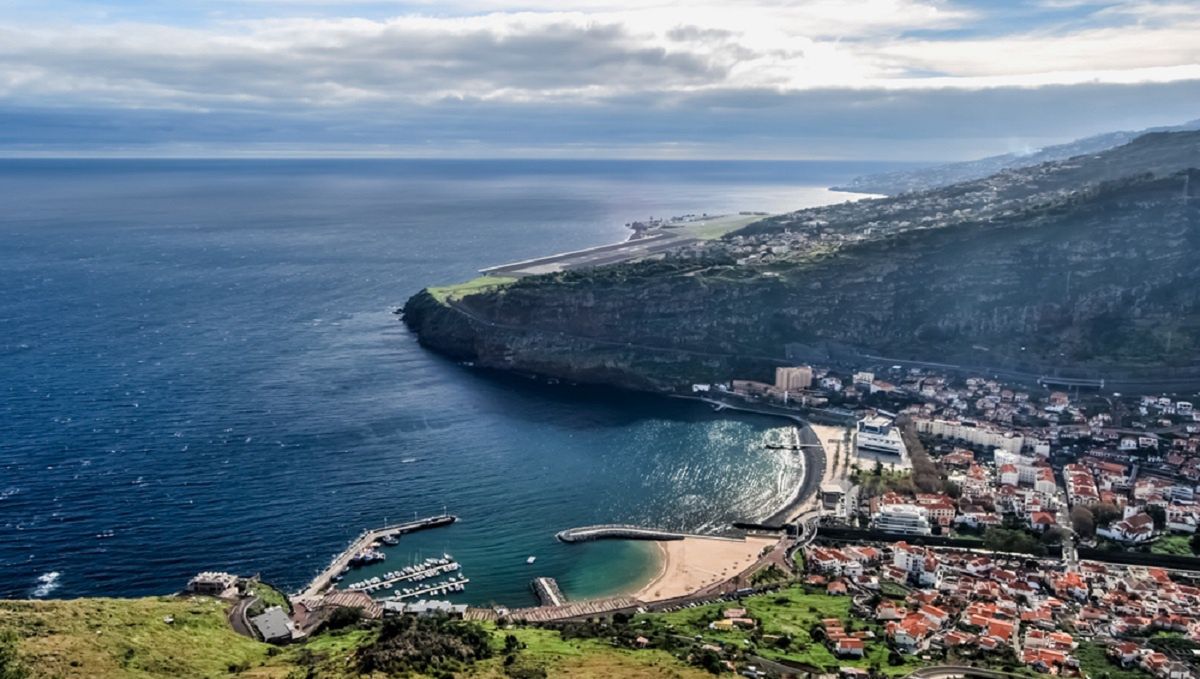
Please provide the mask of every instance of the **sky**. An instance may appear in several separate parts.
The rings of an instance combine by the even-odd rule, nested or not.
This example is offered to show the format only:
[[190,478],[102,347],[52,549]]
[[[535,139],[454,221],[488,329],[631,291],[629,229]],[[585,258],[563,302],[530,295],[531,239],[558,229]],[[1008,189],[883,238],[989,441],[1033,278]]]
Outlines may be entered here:
[[1062,0],[770,0],[732,1],[622,0],[416,0],[6,0],[0,4],[0,155],[253,156],[326,156],[819,159],[942,161],[1021,151],[1102,132],[1175,124],[1200,118],[1200,0],[1124,1]]

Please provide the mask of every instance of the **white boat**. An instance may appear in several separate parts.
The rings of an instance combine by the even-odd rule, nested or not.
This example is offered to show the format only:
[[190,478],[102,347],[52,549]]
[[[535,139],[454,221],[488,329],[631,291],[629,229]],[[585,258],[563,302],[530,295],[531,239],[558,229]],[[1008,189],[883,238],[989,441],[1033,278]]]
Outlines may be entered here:
[[536,561],[536,557],[534,556],[529,556],[526,560],[527,565],[528,564],[532,564]]

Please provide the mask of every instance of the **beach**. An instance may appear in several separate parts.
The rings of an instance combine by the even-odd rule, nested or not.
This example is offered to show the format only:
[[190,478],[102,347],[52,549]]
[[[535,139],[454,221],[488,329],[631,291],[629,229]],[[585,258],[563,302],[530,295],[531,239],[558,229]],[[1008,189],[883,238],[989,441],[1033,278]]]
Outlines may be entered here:
[[757,561],[764,549],[772,547],[778,542],[778,538],[762,537],[751,537],[740,539],[698,536],[689,536],[681,540],[663,541],[656,543],[662,555],[658,572],[651,581],[631,595],[645,602],[658,601],[683,596],[728,579],[742,572]]

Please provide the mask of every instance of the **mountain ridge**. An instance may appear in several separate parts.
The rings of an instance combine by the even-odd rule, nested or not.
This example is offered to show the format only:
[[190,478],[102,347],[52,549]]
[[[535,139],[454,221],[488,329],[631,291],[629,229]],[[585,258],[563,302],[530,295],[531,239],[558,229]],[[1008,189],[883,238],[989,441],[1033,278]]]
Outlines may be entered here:
[[893,195],[942,187],[974,179],[979,179],[1004,170],[1027,167],[1050,161],[1063,160],[1077,156],[1101,152],[1130,142],[1140,136],[1153,132],[1187,131],[1200,129],[1200,118],[1178,125],[1153,127],[1138,131],[1119,131],[1104,133],[1044,147],[1027,154],[1010,153],[928,167],[872,174],[856,177],[844,185],[831,187],[832,190],[870,194]]

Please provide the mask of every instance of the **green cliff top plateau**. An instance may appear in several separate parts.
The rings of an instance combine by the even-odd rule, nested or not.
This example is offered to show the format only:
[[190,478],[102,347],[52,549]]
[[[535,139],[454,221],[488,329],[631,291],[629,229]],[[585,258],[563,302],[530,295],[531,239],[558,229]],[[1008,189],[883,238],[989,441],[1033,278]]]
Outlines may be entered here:
[[764,219],[716,240],[688,245],[639,261],[523,278],[449,298],[422,291],[405,305],[405,320],[425,347],[488,367],[581,381],[647,389],[676,389],[692,382],[766,376],[773,366],[795,357],[797,349],[980,365],[1120,372],[1193,365],[1200,340],[1200,270],[1195,265],[1200,233],[1200,132],[1151,133],[1104,152],[1003,171],[989,177],[922,192],[814,208]]

